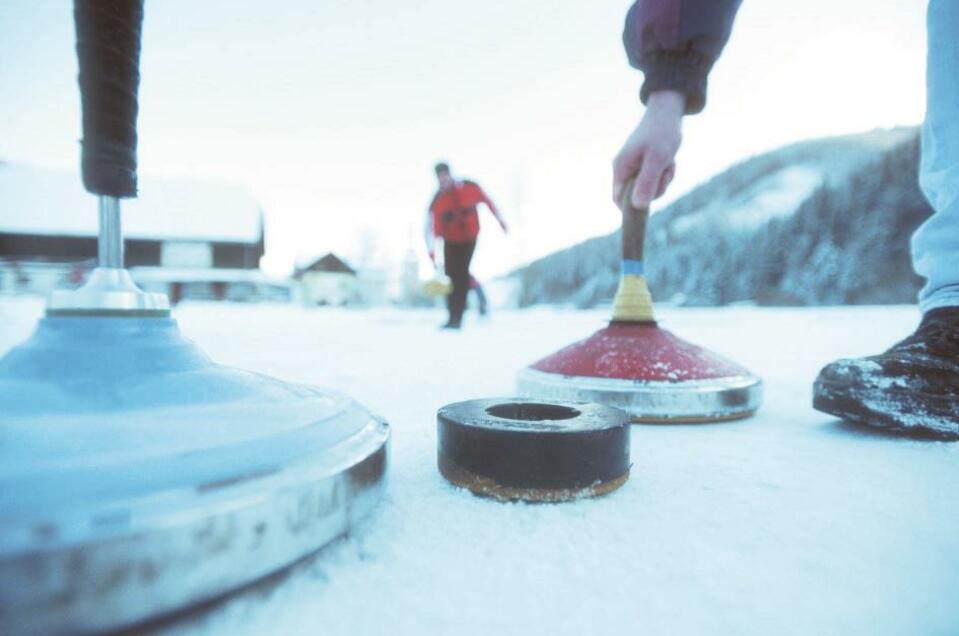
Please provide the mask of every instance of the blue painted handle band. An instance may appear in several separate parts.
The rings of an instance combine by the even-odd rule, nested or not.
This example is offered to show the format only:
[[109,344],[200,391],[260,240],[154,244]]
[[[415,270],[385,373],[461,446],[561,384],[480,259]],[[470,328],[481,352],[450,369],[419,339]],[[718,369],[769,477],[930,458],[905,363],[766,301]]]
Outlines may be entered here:
[[642,260],[623,259],[622,269],[623,275],[644,275],[644,266]]

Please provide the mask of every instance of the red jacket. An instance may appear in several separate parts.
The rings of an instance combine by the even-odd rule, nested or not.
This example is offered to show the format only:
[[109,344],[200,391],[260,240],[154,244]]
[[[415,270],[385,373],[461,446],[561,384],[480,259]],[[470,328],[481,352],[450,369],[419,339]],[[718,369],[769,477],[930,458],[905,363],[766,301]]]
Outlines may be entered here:
[[450,243],[464,243],[476,240],[480,230],[477,206],[481,203],[486,204],[494,215],[498,216],[495,206],[479,185],[469,180],[457,181],[452,188],[445,190],[438,190],[429,207],[429,212],[432,218],[432,231],[434,236],[440,237]]

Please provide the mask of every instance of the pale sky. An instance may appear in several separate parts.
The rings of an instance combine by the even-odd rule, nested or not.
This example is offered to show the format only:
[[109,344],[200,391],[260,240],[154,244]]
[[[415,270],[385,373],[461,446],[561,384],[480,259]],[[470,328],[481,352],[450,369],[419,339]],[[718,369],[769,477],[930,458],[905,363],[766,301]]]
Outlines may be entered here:
[[[514,228],[507,238],[487,222],[475,263],[480,276],[489,276],[556,249],[614,229],[620,217],[609,199],[611,158],[642,112],[637,98],[641,76],[627,65],[620,38],[628,0],[229,0],[147,0],[145,13],[139,133],[141,174],[213,177],[242,183],[266,210],[268,239],[264,269],[281,274],[298,259],[331,250],[353,258],[372,252],[383,262],[396,262],[411,244],[421,251],[422,216],[435,188],[431,167],[437,159],[449,159],[455,172],[481,182]],[[920,0],[745,0],[727,50],[712,74],[707,112],[687,119],[677,176],[667,202],[740,159],[791,141],[921,122],[924,109],[925,3]],[[78,169],[80,126],[71,3],[63,0],[1,0],[0,5],[0,160]]]

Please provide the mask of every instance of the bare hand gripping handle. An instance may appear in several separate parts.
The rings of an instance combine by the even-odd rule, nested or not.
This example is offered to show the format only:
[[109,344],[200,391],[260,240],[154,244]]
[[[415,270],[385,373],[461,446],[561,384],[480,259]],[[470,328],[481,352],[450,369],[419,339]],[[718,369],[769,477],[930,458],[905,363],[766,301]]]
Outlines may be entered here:
[[83,130],[82,149],[82,173],[84,186],[90,193],[115,197],[135,197],[137,193],[137,138],[136,125],[138,110],[139,64],[144,0],[74,0],[74,16],[76,29]]

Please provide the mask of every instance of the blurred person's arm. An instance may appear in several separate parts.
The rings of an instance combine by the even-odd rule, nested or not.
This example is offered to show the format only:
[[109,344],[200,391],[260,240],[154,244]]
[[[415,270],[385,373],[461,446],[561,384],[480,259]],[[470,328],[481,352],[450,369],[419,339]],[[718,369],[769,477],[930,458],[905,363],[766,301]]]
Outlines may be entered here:
[[424,240],[430,260],[435,264],[436,260],[435,249],[435,236],[433,212],[432,207],[429,207],[426,212],[423,233],[424,231]]
[[496,219],[504,233],[508,232],[508,227],[500,212],[491,199],[481,187],[477,185],[480,197],[480,201],[486,205],[486,206]]
[[741,0],[636,0],[627,14],[623,39],[630,65],[644,73],[644,80],[639,97],[646,106],[644,115],[615,158],[613,166],[613,198],[619,204],[626,182],[635,176],[636,182],[631,197],[634,207],[644,207],[665,192],[675,172],[675,156],[680,146],[682,116],[700,112],[705,106],[708,74],[727,41]]

